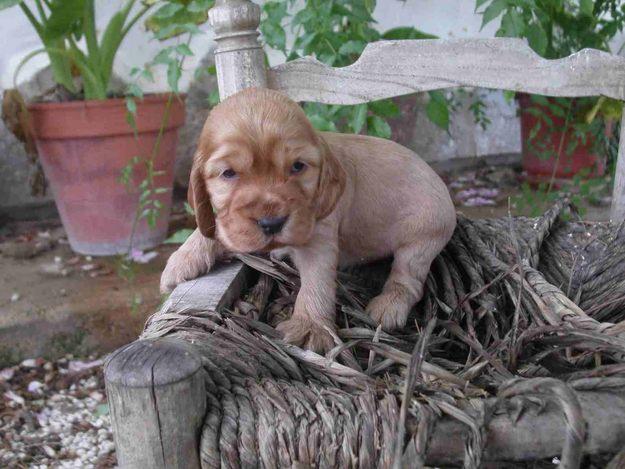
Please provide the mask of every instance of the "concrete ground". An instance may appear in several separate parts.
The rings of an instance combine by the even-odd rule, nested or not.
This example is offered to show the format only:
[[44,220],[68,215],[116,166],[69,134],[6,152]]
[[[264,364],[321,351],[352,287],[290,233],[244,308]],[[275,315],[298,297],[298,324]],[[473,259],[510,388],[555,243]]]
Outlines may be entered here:
[[133,264],[134,278],[129,280],[118,275],[120,258],[93,258],[74,254],[68,246],[59,219],[45,221],[11,223],[0,228],[0,368],[33,357],[57,358],[69,353],[79,356],[105,353],[133,340],[141,331],[147,317],[156,310],[162,299],[158,290],[159,277],[168,257],[176,246],[163,245],[154,250],[157,255],[146,264]]
[[[73,254],[66,243],[59,219],[36,222],[14,222],[0,227],[0,368],[33,357],[57,358],[69,353],[78,356],[106,353],[136,338],[141,331],[147,317],[156,310],[162,299],[158,291],[159,276],[169,255],[177,246],[164,245],[154,250],[158,255],[145,264],[135,264],[135,279],[129,282],[117,274],[119,260],[114,258],[88,258]],[[507,216],[509,196],[513,200],[519,196],[518,172],[508,167],[498,168],[465,169],[446,175],[445,179],[456,202],[459,211],[472,218]],[[584,216],[590,220],[607,220],[609,207],[605,205],[601,207],[589,206]],[[190,222],[179,211],[171,230]],[[25,246],[31,246],[31,251],[21,252]]]

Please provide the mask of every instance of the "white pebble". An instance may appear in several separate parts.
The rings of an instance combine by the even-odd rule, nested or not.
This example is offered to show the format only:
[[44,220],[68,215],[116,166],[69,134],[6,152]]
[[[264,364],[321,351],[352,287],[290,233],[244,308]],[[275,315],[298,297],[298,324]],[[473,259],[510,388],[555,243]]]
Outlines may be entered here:
[[50,446],[44,445],[43,448],[44,451],[49,457],[54,458],[56,455],[56,451],[52,448]]
[[33,368],[37,366],[36,361],[37,360],[30,358],[32,359],[27,359],[21,362],[20,366],[27,368]]
[[35,380],[33,380],[28,384],[27,388],[28,392],[33,393],[39,393],[43,392],[44,384],[39,381]]

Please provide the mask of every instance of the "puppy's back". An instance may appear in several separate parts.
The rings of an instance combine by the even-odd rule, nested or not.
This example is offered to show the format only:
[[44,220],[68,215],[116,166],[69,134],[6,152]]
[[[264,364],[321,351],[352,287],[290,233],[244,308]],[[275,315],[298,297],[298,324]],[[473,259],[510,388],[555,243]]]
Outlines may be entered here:
[[325,140],[348,174],[353,193],[351,197],[349,212],[355,230],[365,219],[371,228],[370,235],[378,234],[385,236],[396,227],[404,227],[405,223],[416,224],[415,229],[439,233],[441,237],[450,237],[455,227],[456,218],[454,205],[445,184],[432,168],[414,152],[392,141],[374,137],[323,132],[321,136]]

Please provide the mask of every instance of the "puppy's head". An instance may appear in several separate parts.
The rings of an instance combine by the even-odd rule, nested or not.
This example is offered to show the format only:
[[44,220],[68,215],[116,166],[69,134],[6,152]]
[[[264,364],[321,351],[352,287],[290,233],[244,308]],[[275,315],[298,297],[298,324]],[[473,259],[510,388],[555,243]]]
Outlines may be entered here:
[[316,220],[326,217],[333,209],[345,187],[345,173],[326,143],[314,130],[300,107],[282,94],[271,90],[247,89],[226,99],[212,110],[203,129],[192,169],[189,197],[196,214],[198,226],[205,237],[216,237],[230,250],[237,252],[265,251],[279,247],[305,244],[311,237]]

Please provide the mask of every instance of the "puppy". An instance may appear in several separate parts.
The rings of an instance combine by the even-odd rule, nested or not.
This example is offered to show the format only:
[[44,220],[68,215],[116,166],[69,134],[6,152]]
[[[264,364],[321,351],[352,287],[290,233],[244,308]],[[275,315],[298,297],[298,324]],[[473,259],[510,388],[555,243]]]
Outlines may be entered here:
[[277,326],[288,342],[319,352],[327,351],[335,346],[330,331],[335,329],[336,272],[339,266],[367,262],[394,255],[391,271],[381,293],[368,304],[367,313],[387,331],[404,326],[411,308],[422,296],[424,283],[432,261],[448,242],[455,228],[455,210],[445,185],[433,170],[413,152],[393,142],[377,138],[315,131],[299,105],[280,93],[264,89],[247,89],[228,98],[212,110],[202,131],[191,174],[190,199],[196,215],[198,227],[188,240],[170,257],[161,279],[161,290],[166,293],[179,283],[203,275],[226,252],[266,252],[279,250],[291,257],[300,274],[301,282],[292,317]]

